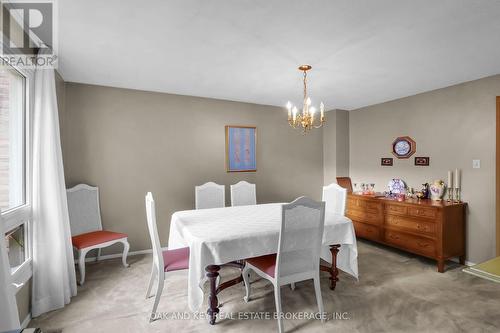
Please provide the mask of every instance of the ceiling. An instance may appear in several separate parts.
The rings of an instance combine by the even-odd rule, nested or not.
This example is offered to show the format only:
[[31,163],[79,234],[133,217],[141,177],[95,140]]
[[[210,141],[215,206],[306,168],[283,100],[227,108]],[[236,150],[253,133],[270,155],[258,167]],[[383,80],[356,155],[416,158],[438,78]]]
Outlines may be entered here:
[[176,1],[154,0],[143,1],[119,0],[65,0],[59,2],[59,71],[66,81],[206,97],[273,105],[284,106],[289,99],[298,104],[302,95],[301,74],[295,67],[306,62],[314,67],[309,76],[309,89],[314,105],[323,99],[327,108],[353,109],[500,73],[500,1],[492,0],[328,0],[322,1],[270,0],[180,0]]

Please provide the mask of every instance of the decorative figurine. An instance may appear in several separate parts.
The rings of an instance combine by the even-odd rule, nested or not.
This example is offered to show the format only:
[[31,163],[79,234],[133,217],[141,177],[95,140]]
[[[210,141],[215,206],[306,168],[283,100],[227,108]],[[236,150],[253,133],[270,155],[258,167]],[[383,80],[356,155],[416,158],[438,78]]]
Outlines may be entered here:
[[422,184],[423,188],[421,191],[423,196],[422,199],[426,199],[429,198],[429,183],[424,183],[426,184]]

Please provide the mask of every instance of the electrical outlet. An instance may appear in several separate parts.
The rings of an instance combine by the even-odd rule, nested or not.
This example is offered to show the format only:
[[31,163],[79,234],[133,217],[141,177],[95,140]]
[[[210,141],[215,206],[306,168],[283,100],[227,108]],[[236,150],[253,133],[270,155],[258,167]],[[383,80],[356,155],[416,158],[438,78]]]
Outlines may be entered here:
[[480,160],[473,160],[473,168],[475,169],[479,169],[480,167]]

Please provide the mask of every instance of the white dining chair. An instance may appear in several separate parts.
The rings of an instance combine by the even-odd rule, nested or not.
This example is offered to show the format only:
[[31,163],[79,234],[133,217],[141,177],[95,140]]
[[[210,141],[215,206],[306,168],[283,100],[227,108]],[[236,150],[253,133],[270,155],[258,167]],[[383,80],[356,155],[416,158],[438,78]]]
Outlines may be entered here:
[[123,243],[122,263],[124,267],[128,267],[126,260],[130,246],[128,242],[128,235],[123,233],[115,232],[107,230],[103,230],[100,211],[99,198],[99,191],[97,187],[93,187],[85,184],[79,184],[67,190],[67,201],[73,247],[78,251],[78,265],[80,273],[80,279],[79,284],[83,285],[85,278],[85,257],[90,250],[97,249],[96,261],[100,260],[101,249],[112,245],[116,243]]
[[314,285],[317,302],[322,323],[324,320],[324,313],[320,285],[319,271],[320,263],[320,251],[324,228],[325,202],[317,202],[305,197],[300,197],[291,203],[282,205],[282,220],[277,254],[272,254],[246,259],[246,264],[242,273],[246,289],[244,300],[248,303],[250,296],[249,269],[253,270],[260,276],[270,281],[274,287],[276,308],[279,332],[283,332],[283,318],[280,291],[281,286],[310,279],[314,280]]
[[220,208],[225,207],[225,186],[217,184],[213,182],[208,182],[204,184],[195,187],[195,208],[197,209]]
[[256,188],[255,184],[251,184],[245,181],[241,181],[236,184],[230,186],[231,202],[231,206],[256,205]]
[[149,232],[152,244],[153,254],[153,262],[151,275],[146,294],[146,298],[152,297],[152,289],[155,279],[157,282],[154,302],[150,318],[150,322],[156,319],[155,315],[164,286],[165,272],[188,269],[189,265],[189,247],[182,248],[171,250],[162,250],[157,229],[155,203],[151,192],[148,192],[145,198],[147,222]]
[[344,216],[345,215],[346,201],[347,193],[347,189],[342,187],[335,183],[323,187],[322,197],[322,201],[326,202],[326,212]]

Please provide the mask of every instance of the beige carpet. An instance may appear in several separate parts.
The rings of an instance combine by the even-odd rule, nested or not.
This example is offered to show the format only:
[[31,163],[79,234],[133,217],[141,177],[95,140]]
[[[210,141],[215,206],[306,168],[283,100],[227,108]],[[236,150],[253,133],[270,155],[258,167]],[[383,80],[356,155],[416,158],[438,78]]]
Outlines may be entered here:
[[[322,272],[322,291],[326,311],[344,319],[334,318],[323,324],[313,320],[285,320],[285,332],[500,332],[500,284],[495,283],[463,273],[459,264],[452,264],[444,274],[437,273],[433,261],[367,242],[359,242],[359,282],[342,273],[336,290],[332,293],[328,288],[328,275]],[[173,315],[189,314],[187,303],[186,271],[169,273],[158,311],[164,312],[169,319],[159,320],[149,324],[147,318],[154,299],[144,299],[151,266],[151,256],[134,256],[129,258],[130,268],[123,268],[119,259],[88,265],[87,281],[83,287],[79,287],[78,294],[66,308],[46,314],[32,321],[30,327],[39,327],[49,330],[68,332],[176,332],[274,332],[278,330],[275,320],[222,320],[210,327],[204,319],[192,320],[172,319]],[[269,283],[252,276],[253,301],[245,304],[243,300],[243,286],[238,285],[224,291],[218,296],[223,305],[221,310],[227,316],[253,312],[274,312],[273,290]],[[301,282],[294,291],[285,286],[282,290],[282,302],[285,312],[317,312],[312,282]],[[225,269],[223,275],[234,275],[235,271]]]

